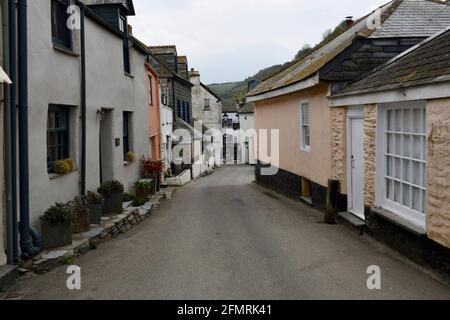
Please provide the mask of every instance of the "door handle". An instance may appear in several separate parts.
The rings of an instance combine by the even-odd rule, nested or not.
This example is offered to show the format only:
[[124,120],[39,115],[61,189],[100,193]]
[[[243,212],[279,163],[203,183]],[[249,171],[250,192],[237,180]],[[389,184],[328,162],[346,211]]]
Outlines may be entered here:
[[351,161],[352,163],[351,162],[352,169],[355,169],[355,159],[353,155],[351,157]]

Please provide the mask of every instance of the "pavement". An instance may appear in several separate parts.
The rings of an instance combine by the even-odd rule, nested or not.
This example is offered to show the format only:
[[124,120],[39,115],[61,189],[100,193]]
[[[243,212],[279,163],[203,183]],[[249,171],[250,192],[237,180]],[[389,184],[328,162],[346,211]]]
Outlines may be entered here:
[[[242,166],[226,166],[219,169],[212,175],[193,182],[177,190],[172,199],[165,202],[158,213],[128,233],[79,258],[77,265],[81,267],[81,290],[69,291],[66,285],[67,277],[65,266],[42,276],[28,275],[22,278],[7,293],[10,297],[24,299],[183,299],[191,300],[209,299],[377,299],[450,299],[450,288],[407,260],[366,236],[362,236],[344,224],[331,226],[322,223],[323,213],[298,202],[287,199],[252,183],[253,179],[253,168]],[[381,271],[381,290],[369,290],[367,286],[368,275],[367,271],[370,266],[379,266]]]

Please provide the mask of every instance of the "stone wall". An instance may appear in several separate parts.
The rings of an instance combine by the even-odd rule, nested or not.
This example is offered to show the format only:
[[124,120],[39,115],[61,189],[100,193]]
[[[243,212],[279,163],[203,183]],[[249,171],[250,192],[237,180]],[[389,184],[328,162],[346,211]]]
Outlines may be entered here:
[[377,119],[376,110],[377,110],[375,105],[366,105],[364,108],[364,122],[365,120],[364,129],[365,133],[364,144],[365,173],[365,206],[369,208],[375,206],[375,194],[376,172],[376,127]]
[[428,102],[427,109],[428,127],[428,157],[427,161],[428,171],[428,186],[427,231],[428,236],[435,241],[450,248],[450,149],[449,143],[450,139],[450,99],[440,99]]
[[331,119],[332,123],[331,132],[331,151],[332,178],[339,181],[341,185],[341,192],[346,194],[347,188],[347,164],[346,160],[347,138],[346,140],[347,132],[347,125],[346,121],[347,117],[347,112],[345,107],[341,107],[337,108],[331,108]]

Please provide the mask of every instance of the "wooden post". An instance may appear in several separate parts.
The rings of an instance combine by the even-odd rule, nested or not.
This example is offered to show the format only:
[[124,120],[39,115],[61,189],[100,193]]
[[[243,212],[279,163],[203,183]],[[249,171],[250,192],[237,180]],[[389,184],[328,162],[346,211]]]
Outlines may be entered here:
[[329,180],[328,182],[327,199],[326,208],[325,219],[325,223],[328,224],[336,224],[336,220],[338,211],[338,201],[340,188],[340,184],[339,181],[333,180]]

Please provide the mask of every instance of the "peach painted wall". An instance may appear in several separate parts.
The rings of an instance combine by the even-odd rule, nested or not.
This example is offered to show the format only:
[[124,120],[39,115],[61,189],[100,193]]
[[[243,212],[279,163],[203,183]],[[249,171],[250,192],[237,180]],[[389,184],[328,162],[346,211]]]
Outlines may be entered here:
[[[154,160],[161,160],[161,125],[160,116],[161,112],[160,107],[160,100],[158,86],[159,79],[157,73],[148,65],[146,65],[147,71],[147,87],[148,97],[149,105],[148,103],[149,113],[149,132],[148,132],[150,141],[152,158]],[[152,99],[150,99],[150,93],[151,91]],[[150,76],[152,80],[150,85]]]
[[[293,94],[257,102],[255,110],[255,127],[257,130],[262,129],[280,129],[280,168],[308,179],[314,182],[326,187],[331,176],[331,111],[327,97],[329,90],[329,85],[325,84],[321,84],[316,87],[304,90]],[[311,136],[311,148],[310,152],[301,151],[300,136],[300,106],[301,102],[309,102],[310,106]]]

